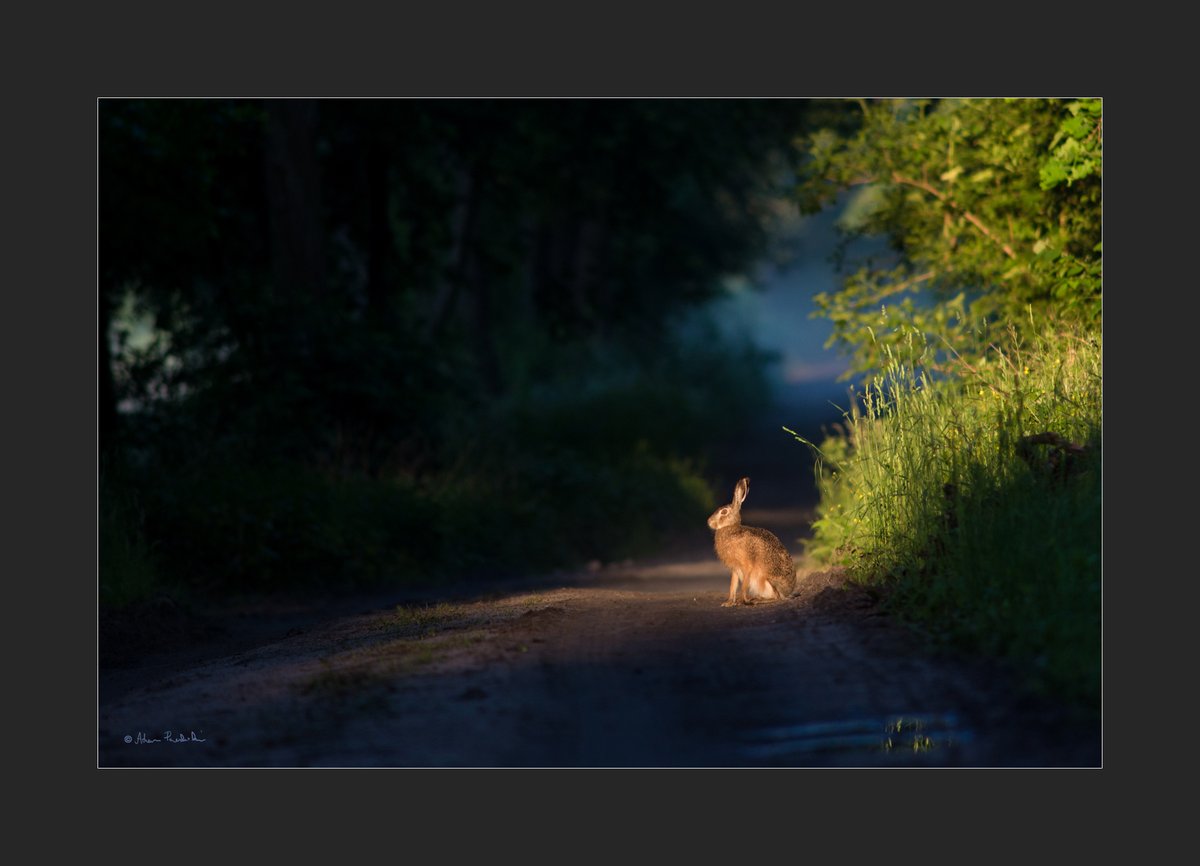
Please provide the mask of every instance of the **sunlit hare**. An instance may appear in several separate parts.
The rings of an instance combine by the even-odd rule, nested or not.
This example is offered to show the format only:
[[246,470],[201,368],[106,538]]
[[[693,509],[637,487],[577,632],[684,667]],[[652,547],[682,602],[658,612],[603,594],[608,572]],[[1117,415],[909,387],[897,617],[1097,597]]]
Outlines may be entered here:
[[741,525],[741,505],[748,493],[750,479],[745,477],[736,483],[732,502],[716,510],[708,519],[708,526],[714,530],[714,546],[719,559],[732,570],[729,597],[722,607],[757,601],[778,600],[790,596],[795,588],[796,578],[795,564],[787,550],[777,537],[766,529]]

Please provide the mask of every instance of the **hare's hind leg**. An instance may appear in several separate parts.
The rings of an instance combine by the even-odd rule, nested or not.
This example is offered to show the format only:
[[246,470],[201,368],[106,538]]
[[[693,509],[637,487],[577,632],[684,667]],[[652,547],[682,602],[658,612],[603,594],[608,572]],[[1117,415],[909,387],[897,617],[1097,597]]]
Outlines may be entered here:
[[761,573],[756,573],[751,576],[743,590],[745,599],[747,603],[779,600],[781,597],[771,582]]
[[738,602],[737,597],[738,593],[739,583],[740,581],[744,593],[745,582],[743,578],[741,569],[735,568],[731,570],[731,580],[728,600],[722,603],[722,606],[735,606]]

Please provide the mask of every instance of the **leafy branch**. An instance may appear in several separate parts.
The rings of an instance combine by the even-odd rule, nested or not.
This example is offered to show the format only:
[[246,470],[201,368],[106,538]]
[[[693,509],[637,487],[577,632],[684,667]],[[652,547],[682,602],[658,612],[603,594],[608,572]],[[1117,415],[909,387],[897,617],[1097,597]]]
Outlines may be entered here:
[[[837,201],[839,193],[852,192],[841,222],[847,233],[844,258],[852,267],[838,292],[817,296],[819,313],[835,322],[834,341],[853,355],[853,373],[879,369],[887,362],[883,353],[918,333],[954,345],[965,358],[982,358],[991,342],[1007,339],[1006,322],[1023,320],[1026,309],[1033,309],[1042,321],[1076,321],[1091,327],[1100,324],[1101,267],[1100,100],[968,99],[931,102],[863,101],[849,105],[840,131],[823,129],[804,139],[805,160],[797,197],[803,209],[812,212]],[[852,256],[855,238],[882,238],[899,256],[889,261],[867,253],[856,263]],[[906,293],[900,305],[881,308],[884,299]]]
[[1001,247],[1005,254],[1010,258],[1015,258],[1015,254],[1010,245],[1006,244],[995,235],[976,215],[957,204],[950,196],[940,191],[931,184],[901,175],[898,171],[891,174],[893,182],[914,187],[926,191],[949,207],[961,213],[964,218],[975,226],[986,237]]

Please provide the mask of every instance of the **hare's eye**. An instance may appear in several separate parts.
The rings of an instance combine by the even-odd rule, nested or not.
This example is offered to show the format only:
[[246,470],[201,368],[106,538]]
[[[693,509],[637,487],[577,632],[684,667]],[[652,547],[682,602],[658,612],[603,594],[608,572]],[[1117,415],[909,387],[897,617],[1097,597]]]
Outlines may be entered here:
[[728,508],[722,508],[721,511],[722,514],[724,514],[728,513]]

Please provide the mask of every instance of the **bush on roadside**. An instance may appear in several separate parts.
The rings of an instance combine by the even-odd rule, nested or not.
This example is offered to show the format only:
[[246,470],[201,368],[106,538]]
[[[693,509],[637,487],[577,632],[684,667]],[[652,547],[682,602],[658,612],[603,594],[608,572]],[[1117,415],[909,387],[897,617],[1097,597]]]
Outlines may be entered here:
[[1047,332],[1034,343],[992,353],[972,364],[961,364],[953,378],[938,377],[911,364],[894,362],[859,394],[860,401],[845,418],[844,434],[824,441],[818,450],[821,501],[809,553],[822,560],[845,563],[861,581],[887,584],[894,608],[941,637],[1020,661],[1034,684],[1094,705],[1100,690],[1101,491],[1102,368],[1099,338],[1072,332]]

